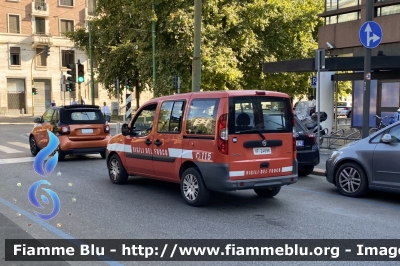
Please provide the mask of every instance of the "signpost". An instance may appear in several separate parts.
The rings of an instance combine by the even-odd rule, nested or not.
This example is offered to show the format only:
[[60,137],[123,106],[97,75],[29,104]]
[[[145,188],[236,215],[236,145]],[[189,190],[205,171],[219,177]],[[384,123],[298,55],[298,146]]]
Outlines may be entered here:
[[318,127],[317,136],[317,143],[318,151],[320,148],[320,133],[321,135],[320,128],[320,108],[321,110],[320,103],[320,71],[321,69],[325,69],[325,49],[319,49],[315,50],[315,68],[317,71],[317,76],[316,80],[317,86],[317,98],[318,108],[317,113],[318,111],[317,122],[317,129]]
[[312,88],[316,88],[317,82],[317,77],[313,76],[311,78],[311,86]]
[[383,33],[381,28],[378,23],[372,21],[372,17],[373,5],[372,0],[368,0],[366,6],[366,21],[361,27],[359,31],[359,37],[361,44],[365,47],[364,66],[364,80],[363,103],[363,111],[362,136],[363,138],[368,137],[369,133],[369,124],[370,102],[370,90],[371,68],[371,49],[375,48],[379,45],[382,40]]

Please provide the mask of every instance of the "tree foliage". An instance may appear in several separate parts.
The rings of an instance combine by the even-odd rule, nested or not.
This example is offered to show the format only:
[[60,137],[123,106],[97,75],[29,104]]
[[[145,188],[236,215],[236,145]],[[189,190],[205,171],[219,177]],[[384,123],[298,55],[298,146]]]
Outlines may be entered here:
[[[318,15],[323,12],[323,0],[203,0],[202,13],[202,28],[201,51],[202,73],[201,89],[206,90],[247,89],[262,89],[282,91],[294,95],[305,93],[309,87],[311,73],[302,73],[262,74],[262,63],[284,60],[307,58],[313,57],[313,52],[317,47],[317,31],[322,22]],[[193,54],[194,6],[193,0],[154,0],[154,13],[152,9],[152,1],[140,0],[97,0],[97,17],[91,21],[93,48],[93,53],[98,62],[97,81],[102,83],[109,93],[115,95],[116,91],[114,80],[118,77],[123,87],[126,75],[130,77],[143,87],[146,83],[151,88],[156,88],[156,95],[165,95],[174,93],[172,78],[175,74],[181,76],[181,92],[191,91],[191,69]],[[88,52],[89,42],[88,32],[85,27],[66,34],[80,48]],[[152,84],[152,21],[156,21],[156,84]]]

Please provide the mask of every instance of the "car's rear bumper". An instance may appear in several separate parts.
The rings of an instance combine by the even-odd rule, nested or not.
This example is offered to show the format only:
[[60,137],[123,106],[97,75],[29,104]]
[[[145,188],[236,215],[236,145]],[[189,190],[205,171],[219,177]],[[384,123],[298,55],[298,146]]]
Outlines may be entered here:
[[297,160],[294,160],[294,163],[292,173],[282,176],[263,178],[258,178],[235,180],[230,180],[229,175],[229,168],[228,164],[206,163],[196,163],[203,177],[203,179],[207,188],[214,191],[230,191],[252,189],[257,189],[275,187],[280,187],[285,185],[289,185],[297,182],[298,178],[298,171]]
[[102,153],[106,153],[106,148],[80,148],[76,149],[62,150],[63,153],[71,155],[82,154]]
[[334,170],[333,172],[334,168],[333,163],[334,162],[330,157],[326,162],[326,170],[325,174],[327,181],[334,184]]
[[314,146],[311,150],[297,150],[297,156],[298,164],[299,166],[312,165],[316,166],[317,165],[320,163],[320,154],[317,148],[317,147]]
[[[107,145],[110,139],[109,135],[104,138],[105,139],[95,140],[73,141],[69,140],[67,136],[59,136],[59,140],[60,144],[59,145],[61,150],[66,153],[71,152],[74,150],[82,150],[80,151],[89,150],[93,150],[93,152],[100,152],[97,150],[102,150],[102,152],[106,152]],[[78,153],[82,153],[84,152],[80,152]],[[72,154],[74,153],[70,153],[68,154]]]

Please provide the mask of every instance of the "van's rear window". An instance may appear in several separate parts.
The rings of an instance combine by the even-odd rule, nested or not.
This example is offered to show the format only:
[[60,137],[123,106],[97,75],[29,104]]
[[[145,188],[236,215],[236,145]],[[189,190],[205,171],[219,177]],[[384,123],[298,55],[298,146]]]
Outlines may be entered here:
[[288,98],[261,96],[250,96],[246,97],[231,97],[229,101],[229,116],[228,127],[229,134],[239,133],[245,133],[254,134],[254,128],[264,133],[275,133],[292,132],[293,129],[291,120],[292,112],[290,101]]
[[61,122],[68,124],[103,124],[105,123],[105,119],[103,115],[100,110],[96,110],[90,109],[86,110],[82,109],[77,110],[76,109],[72,110],[64,110],[64,111],[61,115]]

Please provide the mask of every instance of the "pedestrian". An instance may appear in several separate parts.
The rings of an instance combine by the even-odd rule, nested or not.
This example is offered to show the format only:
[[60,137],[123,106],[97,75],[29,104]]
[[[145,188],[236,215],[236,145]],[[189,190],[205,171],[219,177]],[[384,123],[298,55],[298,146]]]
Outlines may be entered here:
[[73,98],[73,102],[72,100],[71,105],[77,105],[78,104],[75,98]]
[[52,100],[51,107],[57,106],[56,105],[55,100]]
[[309,95],[309,107],[310,113],[309,111],[310,115],[309,113],[310,117],[314,112],[315,114],[316,102],[313,95]]
[[400,120],[400,108],[396,111],[398,112],[395,112],[393,116],[390,120],[389,123],[392,124]]
[[104,116],[106,121],[109,122],[110,122],[111,114],[110,110],[105,101],[103,104],[103,108],[102,106],[101,111],[102,112]]

